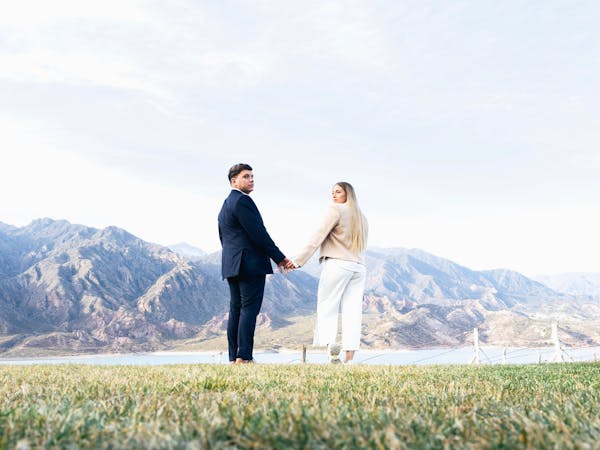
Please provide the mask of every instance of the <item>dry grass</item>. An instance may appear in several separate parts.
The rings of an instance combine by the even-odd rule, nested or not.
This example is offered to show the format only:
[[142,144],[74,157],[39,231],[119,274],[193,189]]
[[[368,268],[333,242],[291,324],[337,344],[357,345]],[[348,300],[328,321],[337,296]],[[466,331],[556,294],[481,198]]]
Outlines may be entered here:
[[464,366],[396,367],[303,365],[190,365],[147,367],[68,366],[0,366],[0,449],[30,448],[282,448],[336,449],[349,448],[391,449],[395,448],[510,449],[545,448],[576,449],[600,449],[600,363],[468,367]]

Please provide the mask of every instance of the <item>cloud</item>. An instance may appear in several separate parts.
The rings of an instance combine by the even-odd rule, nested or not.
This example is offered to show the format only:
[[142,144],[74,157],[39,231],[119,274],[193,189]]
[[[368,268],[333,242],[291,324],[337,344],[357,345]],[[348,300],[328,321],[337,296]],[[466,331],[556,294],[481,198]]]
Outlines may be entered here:
[[144,69],[128,59],[112,55],[94,54],[81,50],[62,52],[46,50],[31,50],[23,53],[4,55],[0,56],[0,65],[11,69],[3,71],[2,78],[21,83],[61,83],[79,86],[84,85],[108,87],[121,90],[137,91],[154,98],[169,99],[171,95],[163,86],[153,82],[144,76]]
[[[583,211],[597,203],[598,79],[598,7],[584,3],[525,6],[515,1],[494,4],[469,1],[338,2],[257,0],[250,2],[175,1],[22,1],[4,8],[0,17],[0,120],[2,151],[12,168],[0,185],[13,195],[0,204],[0,219],[21,224],[43,214],[99,226],[113,223],[154,241],[193,240],[199,235],[214,236],[214,216],[228,188],[224,175],[229,164],[244,160],[255,166],[259,186],[255,195],[272,231],[291,247],[296,243],[279,230],[291,230],[292,237],[302,233],[316,206],[327,202],[331,183],[344,178],[356,185],[364,208],[372,217],[373,237],[378,245],[422,246],[443,256],[474,255],[471,261],[489,261],[510,247],[506,257],[525,259],[529,241],[511,226],[523,217],[540,229],[578,228],[560,217],[584,217],[586,223],[597,223]],[[510,236],[515,240],[481,252],[486,234]],[[531,207],[556,208],[557,217],[542,212],[539,220],[526,214]],[[506,211],[506,218],[494,215],[493,207]],[[584,244],[577,243],[583,259],[587,257]],[[213,249],[216,245],[197,242],[202,248]]]
[[[318,2],[302,3],[297,15],[290,20],[291,27],[283,26],[278,30],[288,36],[284,42],[292,54],[302,53],[302,59],[312,59],[332,68],[352,67],[359,68],[360,72],[373,70],[387,72],[391,66],[395,66],[391,53],[392,49],[382,26],[382,17],[376,5],[362,2],[351,1],[342,3],[330,2]],[[296,39],[299,34],[306,37],[302,40]]]
[[0,220],[21,227],[36,218],[47,217],[66,220],[100,228],[111,225],[122,227],[144,239],[167,245],[176,237],[209,249],[215,249],[218,244],[215,225],[205,219],[207,212],[216,210],[220,202],[202,195],[193,189],[185,189],[138,178],[135,174],[125,169],[106,166],[77,153],[57,148],[52,142],[44,138],[43,127],[28,127],[5,118],[0,118],[0,132],[3,142],[3,172],[0,178],[0,192],[6,193],[0,206]]
[[[177,104],[185,100],[190,90],[241,87],[253,86],[262,79],[266,68],[264,59],[267,52],[257,46],[257,37],[237,36],[238,40],[227,36],[234,33],[222,31],[233,25],[225,10],[217,11],[207,5],[201,7],[195,2],[181,2],[176,5],[130,1],[120,2],[112,1],[99,3],[60,1],[56,2],[27,2],[14,4],[0,20],[0,36],[4,37],[0,51],[1,79],[22,83],[59,83],[78,86],[84,85],[109,87],[114,89],[137,92],[147,97],[149,102],[167,112],[173,113]],[[207,10],[216,14],[208,18]]]
[[470,210],[458,205],[446,208],[450,211],[410,213],[406,214],[373,214],[370,218],[370,226],[373,230],[371,244],[384,247],[390,246],[417,247],[445,257],[477,270],[506,268],[518,271],[530,276],[545,273],[558,273],[567,269],[575,271],[588,271],[597,265],[597,255],[600,251],[600,242],[593,237],[600,226],[600,217],[594,203],[580,202],[579,204],[559,207],[512,206],[498,208],[494,205],[482,205],[476,210]]
[[26,31],[39,27],[58,22],[67,23],[87,19],[96,20],[119,20],[124,17],[141,19],[145,16],[142,2],[133,0],[106,0],[102,2],[83,2],[76,0],[56,0],[49,2],[42,0],[22,0],[4,8],[0,17],[0,25]]

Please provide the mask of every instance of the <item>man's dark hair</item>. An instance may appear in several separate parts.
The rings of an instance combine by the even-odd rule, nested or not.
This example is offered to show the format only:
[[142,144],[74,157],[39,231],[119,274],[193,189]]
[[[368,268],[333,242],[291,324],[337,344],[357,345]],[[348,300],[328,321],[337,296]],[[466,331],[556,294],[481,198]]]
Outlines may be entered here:
[[243,163],[238,163],[233,166],[229,169],[228,178],[230,182],[234,178],[240,173],[244,170],[248,170],[251,171],[253,170],[251,166],[247,164]]

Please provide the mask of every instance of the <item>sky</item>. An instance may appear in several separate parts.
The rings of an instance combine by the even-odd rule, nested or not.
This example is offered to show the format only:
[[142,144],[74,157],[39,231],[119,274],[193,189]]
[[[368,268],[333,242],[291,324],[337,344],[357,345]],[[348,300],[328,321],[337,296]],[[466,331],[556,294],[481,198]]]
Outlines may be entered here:
[[255,190],[252,195],[275,242],[288,257],[299,251],[322,220],[334,182],[347,180],[355,187],[360,205],[370,224],[369,246],[418,248],[476,270],[506,268],[530,275],[600,271],[600,33],[600,3],[593,1],[380,0],[368,1],[130,1],[0,1],[0,222],[20,227],[44,216],[94,227],[119,226],[145,240],[165,245],[186,242],[209,252],[219,250],[216,215],[229,191],[227,168],[242,161],[254,168]]

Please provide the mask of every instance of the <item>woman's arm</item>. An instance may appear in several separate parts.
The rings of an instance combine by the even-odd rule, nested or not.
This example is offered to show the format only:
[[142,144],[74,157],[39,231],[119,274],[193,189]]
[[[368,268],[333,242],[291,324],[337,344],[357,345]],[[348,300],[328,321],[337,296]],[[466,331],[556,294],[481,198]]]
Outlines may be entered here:
[[338,208],[335,205],[331,205],[328,209],[325,217],[320,226],[312,236],[307,244],[304,248],[293,260],[298,266],[303,266],[321,245],[326,238],[339,221],[340,215]]

